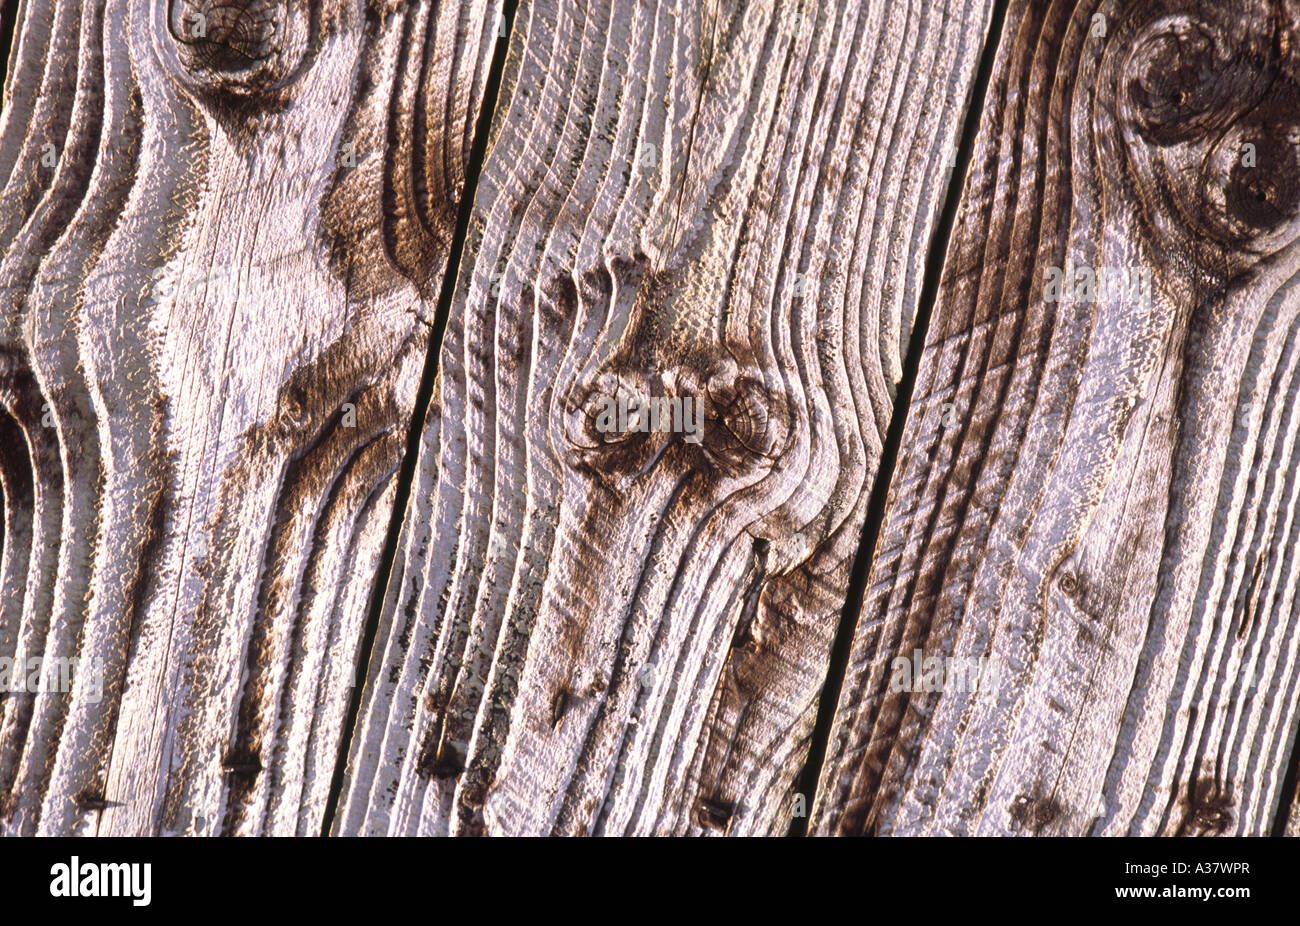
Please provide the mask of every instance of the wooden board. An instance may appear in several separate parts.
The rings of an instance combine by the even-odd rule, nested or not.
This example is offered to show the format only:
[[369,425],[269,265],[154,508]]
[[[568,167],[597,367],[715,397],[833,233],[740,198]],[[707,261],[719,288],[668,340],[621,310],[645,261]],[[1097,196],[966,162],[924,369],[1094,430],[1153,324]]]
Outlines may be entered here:
[[[1274,828],[1296,734],[1300,674],[1297,583],[1300,312],[1300,5],[1295,2],[1083,2],[1012,2],[934,318],[930,329],[830,741],[811,830],[818,833],[1095,834],[1268,833]],[[1151,273],[1151,290],[1049,299],[1049,267]],[[909,688],[900,663],[921,656],[992,661],[992,685]]]
[[[982,0],[941,4],[533,0],[519,9],[429,417],[424,423],[417,476],[383,610],[335,831],[344,834],[593,833],[784,833],[798,809],[795,792],[920,289],[924,263],[992,5]],[[699,401],[699,430],[640,431],[600,419],[617,394]]]
[[1300,833],[1300,584],[1295,553],[1300,530],[1300,0],[925,0],[530,0],[234,0],[0,0],[0,26],[16,17],[0,129],[0,834],[201,834],[1165,834]]
[[370,590],[390,520],[394,480],[418,386],[496,31],[499,2],[188,0],[24,0],[0,132],[0,466],[6,515],[0,578],[0,656],[68,667],[70,689],[11,692],[0,704],[0,820],[8,833],[319,833],[340,746]]

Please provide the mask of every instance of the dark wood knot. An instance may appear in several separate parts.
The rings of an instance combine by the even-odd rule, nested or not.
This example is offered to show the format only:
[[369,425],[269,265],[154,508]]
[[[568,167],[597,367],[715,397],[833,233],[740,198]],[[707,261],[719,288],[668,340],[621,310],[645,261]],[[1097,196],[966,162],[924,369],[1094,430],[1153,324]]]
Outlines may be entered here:
[[1261,107],[1233,126],[1213,148],[1202,164],[1199,224],[1206,234],[1228,247],[1259,252],[1272,252],[1296,237],[1300,208],[1300,112],[1295,108],[1300,98],[1294,91],[1283,112],[1271,97]]
[[717,365],[702,388],[706,397],[702,446],[713,466],[732,475],[769,469],[786,447],[791,436],[790,415],[784,395],[769,387],[760,374],[753,370],[743,370],[727,359]]
[[1159,145],[1171,145],[1221,132],[1241,113],[1256,104],[1268,86],[1274,66],[1272,20],[1257,9],[1238,18],[1235,11],[1220,22],[1184,13],[1159,16],[1140,29],[1132,42],[1123,69],[1123,109],[1142,135]]
[[673,461],[688,468],[731,475],[768,470],[788,443],[790,431],[788,403],[755,372],[741,369],[729,359],[709,362],[703,373],[688,363],[653,374],[627,365],[605,369],[577,383],[565,405],[564,433],[570,449],[569,463],[621,480],[643,473],[674,449]]
[[1251,2],[1238,5],[1197,5],[1195,13],[1171,11],[1169,2],[1140,9],[1149,19],[1128,23],[1119,80],[1117,106],[1127,143],[1124,149],[1145,210],[1166,214],[1154,227],[1175,234],[1164,246],[1183,248],[1201,268],[1224,280],[1234,278],[1257,259],[1294,241],[1300,230],[1300,101],[1292,26],[1267,2]]
[[632,449],[646,442],[650,435],[663,432],[654,430],[652,426],[665,424],[661,408],[656,400],[669,397],[650,394],[663,391],[655,388],[655,380],[631,370],[612,370],[606,369],[576,386],[566,409],[565,433],[569,443],[575,449],[588,450]]
[[280,87],[289,80],[303,62],[307,50],[309,13],[303,0],[276,3],[271,0],[169,0],[167,26],[184,73],[182,79],[196,88],[241,97],[254,97]]

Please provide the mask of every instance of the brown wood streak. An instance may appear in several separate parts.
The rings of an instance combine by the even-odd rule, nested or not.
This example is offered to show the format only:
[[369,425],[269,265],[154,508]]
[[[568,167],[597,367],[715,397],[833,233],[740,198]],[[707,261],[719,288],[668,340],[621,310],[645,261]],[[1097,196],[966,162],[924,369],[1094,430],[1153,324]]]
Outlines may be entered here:
[[[922,363],[834,724],[811,828],[820,833],[1265,833],[1273,824],[1296,731],[1300,605],[1296,579],[1300,339],[1300,6],[1293,0],[1213,4],[1183,0],[1012,2]],[[1149,268],[1154,282],[1152,299],[1047,301],[1047,267]],[[925,655],[993,660],[1002,677],[985,690],[898,691],[894,658]]]
[[[384,606],[335,831],[343,834],[785,832],[808,738],[918,295],[925,254],[992,5],[982,0],[944,4],[535,0],[520,7],[421,450],[419,468]],[[599,404],[621,391],[704,401],[700,443],[677,433],[599,431]]]
[[8,833],[318,833],[339,750],[371,583],[390,518],[394,480],[427,351],[428,335],[492,48],[499,0],[463,3],[271,0],[30,0],[22,8],[0,133],[0,469],[5,515],[0,576],[0,658],[80,658],[71,691],[10,692],[0,703],[0,823]]

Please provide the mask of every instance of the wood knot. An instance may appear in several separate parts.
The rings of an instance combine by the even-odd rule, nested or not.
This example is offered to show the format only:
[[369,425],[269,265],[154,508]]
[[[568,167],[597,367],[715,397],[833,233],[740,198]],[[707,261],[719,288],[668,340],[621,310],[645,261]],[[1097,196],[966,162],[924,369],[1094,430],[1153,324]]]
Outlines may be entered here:
[[1273,252],[1296,237],[1300,206],[1300,121],[1296,121],[1294,112],[1274,112],[1278,107],[1266,104],[1232,127],[1206,157],[1201,173],[1199,226],[1209,235],[1227,247],[1265,253]]
[[[570,446],[581,451],[634,451],[653,440],[651,436],[673,427],[672,410],[677,407],[683,433],[686,428],[685,416],[686,408],[679,398],[650,394],[656,391],[652,378],[630,370],[603,370],[591,379],[575,386],[566,412],[565,431]],[[667,401],[667,416],[663,400],[677,399],[676,403]]]
[[167,26],[182,72],[182,80],[194,89],[233,95],[237,97],[254,97],[281,87],[294,75],[307,55],[309,14],[304,1],[276,2],[269,0],[168,0]]
[[787,445],[791,430],[788,410],[784,397],[768,387],[761,376],[754,371],[739,369],[735,363],[728,360],[718,365],[705,384],[706,410],[703,434],[703,446],[714,466],[730,474],[769,468]]
[[1135,35],[1123,68],[1124,110],[1146,138],[1160,145],[1170,145],[1220,132],[1240,113],[1256,103],[1269,83],[1273,25],[1267,16],[1247,15],[1236,21],[1234,11],[1222,23],[1183,13],[1161,16],[1148,23]]
[[768,470],[787,444],[791,432],[787,403],[754,372],[741,370],[733,360],[713,361],[702,374],[685,365],[655,374],[629,368],[607,369],[575,386],[565,409],[564,432],[570,449],[569,462],[620,482],[638,477],[673,450],[673,458],[681,467],[732,476]]
[[563,427],[569,450],[567,458],[571,465],[586,470],[618,486],[644,475],[673,448],[684,448],[689,455],[699,451],[704,427],[704,395],[680,387],[675,372],[647,373],[630,364],[622,363],[608,366],[575,384],[566,403]]
[[1202,269],[1223,280],[1233,279],[1258,259],[1292,242],[1300,231],[1300,121],[1297,116],[1300,88],[1294,81],[1296,65],[1283,20],[1274,15],[1270,4],[1252,3],[1242,7],[1198,6],[1195,13],[1166,13],[1126,30],[1133,36],[1119,70],[1117,108],[1125,140],[1124,149],[1145,210],[1166,213],[1151,225],[1162,234],[1173,233],[1163,246],[1184,249]]

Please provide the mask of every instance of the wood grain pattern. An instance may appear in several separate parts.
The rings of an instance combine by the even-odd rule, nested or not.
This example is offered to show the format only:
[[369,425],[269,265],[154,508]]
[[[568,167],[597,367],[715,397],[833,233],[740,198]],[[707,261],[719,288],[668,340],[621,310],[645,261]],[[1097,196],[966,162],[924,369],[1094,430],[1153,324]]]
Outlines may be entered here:
[[8,834],[318,833],[337,756],[371,584],[389,520],[394,474],[403,448],[496,31],[499,2],[188,0],[24,0],[0,132],[0,467],[6,512],[0,579],[0,658],[79,659],[70,690],[15,691],[0,702],[0,820]]
[[[811,828],[820,833],[1157,834],[1267,833],[1272,829],[1300,714],[1297,574],[1300,311],[1300,4],[1290,0],[1214,4],[1185,0],[1012,2],[916,388],[838,709]],[[890,681],[894,659],[917,650],[937,656],[996,660],[1003,678],[985,691],[896,691]],[[1048,267],[1149,269],[1153,298],[1047,300]]]
[[[534,0],[519,6],[504,67],[495,55],[504,0],[23,0],[16,12],[0,131],[0,834],[783,834],[807,806],[813,834],[1245,834],[1300,831],[1296,746],[1300,709],[1300,0],[926,0]],[[904,365],[960,133],[983,48],[997,53],[918,371]],[[842,680],[832,648],[865,527],[874,553]],[[900,382],[910,397],[879,533],[866,521]],[[818,711],[834,709],[817,795],[797,794]],[[433,398],[422,421],[431,337],[446,318]],[[481,177],[475,135],[483,103],[496,105]],[[653,403],[653,418],[608,417],[627,399]]]
[[[794,782],[802,764],[920,289],[924,260],[992,6],[982,0],[928,4],[535,0],[519,10],[417,473],[384,608],[335,831],[346,834],[594,833],[783,833],[792,822]],[[601,430],[601,403],[620,394],[701,400],[704,426],[697,444],[684,433]]]

